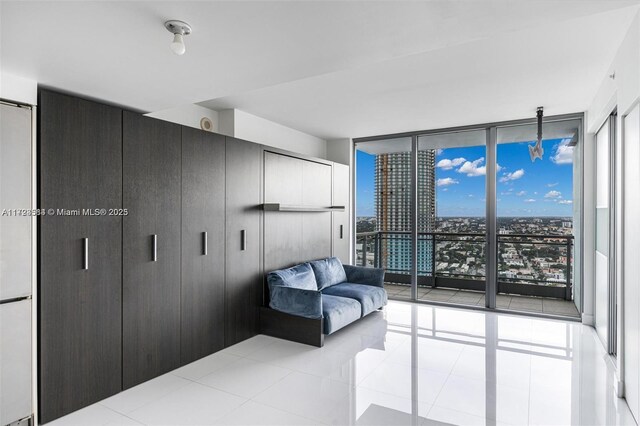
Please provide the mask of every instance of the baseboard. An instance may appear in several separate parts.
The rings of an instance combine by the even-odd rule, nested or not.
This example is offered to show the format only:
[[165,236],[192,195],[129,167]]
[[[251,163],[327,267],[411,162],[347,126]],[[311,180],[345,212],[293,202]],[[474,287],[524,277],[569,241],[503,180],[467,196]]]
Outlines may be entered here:
[[594,315],[582,313],[582,324],[590,326],[594,326],[595,324],[595,319]]

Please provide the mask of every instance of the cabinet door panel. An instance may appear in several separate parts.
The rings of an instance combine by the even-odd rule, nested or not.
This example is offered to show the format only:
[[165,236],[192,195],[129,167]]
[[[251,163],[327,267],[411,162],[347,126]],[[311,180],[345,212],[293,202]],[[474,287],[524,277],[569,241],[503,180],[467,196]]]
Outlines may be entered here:
[[32,354],[32,345],[31,300],[27,299],[19,301],[0,305],[0,358],[2,362],[0,366],[0,389],[6,390],[0,394],[0,424],[5,425],[29,416],[33,413],[32,402],[32,370],[31,366]]
[[[29,208],[32,204],[32,110],[10,105],[0,105],[0,209]],[[6,216],[2,215],[0,221],[0,300],[26,296],[31,295],[32,291],[31,281],[32,261],[31,253],[32,249],[31,242],[32,216]]]
[[260,219],[261,155],[262,151],[261,146],[233,138],[226,138],[226,297],[225,346],[229,346],[251,337],[258,333],[258,309],[262,302],[262,278],[260,270]]
[[[39,157],[40,161],[39,208],[69,211],[72,215],[49,215],[40,217],[39,246],[39,386],[40,420],[46,422],[107,397],[121,390],[121,265],[122,222],[120,216],[85,216],[77,213],[77,209],[102,209],[119,208],[122,204],[122,110],[115,108],[42,90],[39,103],[40,123]],[[88,238],[88,269],[83,269],[83,238]]]
[[[181,131],[180,126],[125,111],[123,115],[123,206],[128,209],[128,215],[124,217],[123,232],[123,387],[128,388],[176,368],[180,363],[180,291],[181,241]],[[156,256],[154,261],[154,234],[157,242]]]
[[[224,348],[224,328],[225,212],[225,137],[191,128],[183,127],[182,132],[182,256],[181,363],[185,364]],[[204,237],[206,231],[206,242]]]
[[341,212],[333,212],[333,255],[339,258],[345,264],[350,264],[350,223],[350,182],[349,167],[342,164],[334,163],[333,168],[333,205],[345,206],[345,211]]

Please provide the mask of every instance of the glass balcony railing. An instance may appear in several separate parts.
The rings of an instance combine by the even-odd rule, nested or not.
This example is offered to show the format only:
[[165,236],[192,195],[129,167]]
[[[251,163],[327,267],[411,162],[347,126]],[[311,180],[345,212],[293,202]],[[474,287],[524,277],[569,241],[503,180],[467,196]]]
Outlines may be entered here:
[[[498,238],[498,293],[572,300],[572,257],[573,235],[499,234]],[[469,233],[419,232],[417,241],[418,255],[418,287],[424,287],[484,291],[486,282],[485,262],[486,234]],[[356,233],[356,264],[362,266],[384,268],[386,283],[411,284],[411,233],[400,231],[384,231]]]

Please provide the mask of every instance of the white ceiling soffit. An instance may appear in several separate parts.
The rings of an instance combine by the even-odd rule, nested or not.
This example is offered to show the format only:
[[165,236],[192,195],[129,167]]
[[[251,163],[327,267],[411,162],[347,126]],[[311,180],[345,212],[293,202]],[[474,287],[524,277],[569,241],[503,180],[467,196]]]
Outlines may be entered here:
[[536,106],[544,106],[547,116],[585,111],[594,97],[638,9],[633,7],[568,20],[561,23],[553,22],[518,31],[503,32],[488,38],[302,80],[202,103],[214,109],[237,108],[323,138],[362,137],[535,117]]
[[[373,2],[321,1],[300,2],[118,1],[1,1],[0,58],[3,71],[37,80],[41,84],[149,112],[284,84],[283,88],[236,99],[248,110],[310,133],[327,137],[364,135],[418,124],[408,116],[398,122],[397,115],[433,98],[425,84],[447,68],[463,67],[478,70],[478,55],[472,55],[473,62],[459,60],[460,49],[450,57],[441,57],[451,47],[504,34],[508,40],[517,31],[535,28],[547,23],[563,29],[567,20],[630,5],[632,1],[526,0],[476,1]],[[169,48],[171,37],[162,24],[166,19],[182,19],[193,26],[193,34],[185,38],[187,53],[180,57],[172,54]],[[406,66],[428,51],[438,51],[433,58],[440,65],[432,71],[412,70],[422,75],[417,85],[411,71],[405,77]],[[615,38],[628,17],[628,12],[605,36],[586,59],[597,57],[602,45]],[[392,58],[404,58],[399,70],[385,75]],[[303,79],[301,96],[296,96],[297,86],[285,84]],[[343,85],[351,85],[350,79],[363,80],[342,95]],[[519,53],[514,62],[521,62],[523,56],[535,64],[534,55]],[[231,97],[211,105],[237,106]],[[477,85],[485,84],[486,72],[480,69]],[[389,117],[381,108],[384,102],[393,102],[384,109],[395,110]],[[328,76],[311,84],[308,78],[324,74]],[[460,70],[451,74],[451,78],[467,78]],[[483,92],[469,91],[469,98]],[[381,125],[392,120],[396,120],[392,126]],[[595,34],[606,33],[595,27]],[[511,103],[520,96],[510,96]]]
[[382,154],[398,153],[407,152],[411,152],[412,146],[411,137],[398,137],[400,138],[386,139],[356,143],[356,149],[373,155]]

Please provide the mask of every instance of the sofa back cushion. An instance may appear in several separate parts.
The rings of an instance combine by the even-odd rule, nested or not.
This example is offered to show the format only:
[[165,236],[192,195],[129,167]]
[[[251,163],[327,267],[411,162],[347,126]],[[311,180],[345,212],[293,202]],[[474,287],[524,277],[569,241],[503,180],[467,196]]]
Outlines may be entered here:
[[342,283],[346,281],[346,274],[343,266],[340,260],[334,257],[309,262],[314,272],[317,283],[317,289],[321,290],[330,286]]
[[267,281],[270,289],[274,286],[280,286],[291,287],[310,290],[316,290],[318,289],[313,269],[308,263],[303,263],[290,268],[270,272],[267,276]]

